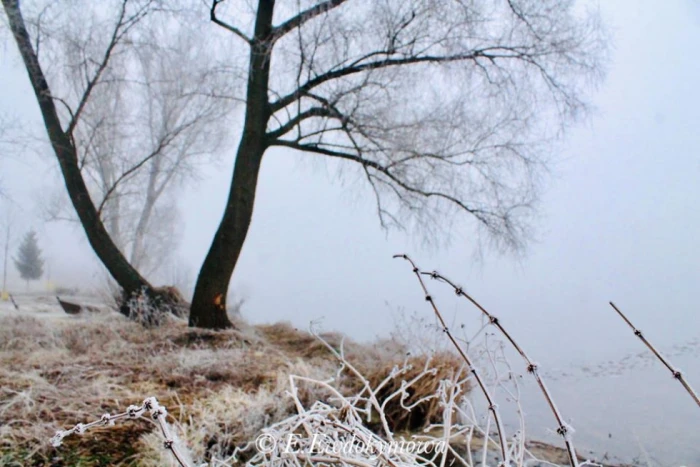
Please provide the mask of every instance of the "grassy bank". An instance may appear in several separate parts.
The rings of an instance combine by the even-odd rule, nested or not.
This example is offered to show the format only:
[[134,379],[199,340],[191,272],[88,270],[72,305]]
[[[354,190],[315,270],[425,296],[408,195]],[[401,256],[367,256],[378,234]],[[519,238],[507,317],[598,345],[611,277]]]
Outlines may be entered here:
[[[442,420],[444,413],[439,399],[431,396],[440,390],[441,383],[464,371],[463,362],[451,353],[407,356],[405,347],[391,339],[361,346],[336,334],[321,334],[323,340],[285,324],[251,326],[239,321],[236,329],[217,333],[190,329],[176,321],[150,331],[112,312],[71,319],[54,320],[16,315],[0,317],[0,465],[106,465],[167,465],[172,462],[155,425],[147,420],[130,420],[66,438],[62,446],[53,448],[48,441],[57,430],[97,419],[104,413],[117,413],[154,395],[169,412],[169,420],[193,458],[215,465],[249,443],[265,428],[297,414],[299,402],[308,408],[318,401],[331,402],[329,391],[320,385],[299,385],[295,400],[289,396],[290,375],[314,381],[333,381],[332,386],[349,399],[363,392],[365,383],[380,389],[376,394],[380,403],[388,400],[383,410],[392,431],[408,436]],[[527,443],[533,457],[565,465],[565,451],[537,443]],[[380,419],[370,417],[365,424],[371,431],[380,432]],[[471,449],[479,450],[485,440],[475,431]],[[256,453],[249,447],[237,455],[239,460],[250,458]],[[463,390],[468,391],[471,384],[466,378]],[[403,389],[404,381],[412,381],[408,390]],[[347,370],[351,365],[359,374]],[[403,391],[406,396],[394,397]]]

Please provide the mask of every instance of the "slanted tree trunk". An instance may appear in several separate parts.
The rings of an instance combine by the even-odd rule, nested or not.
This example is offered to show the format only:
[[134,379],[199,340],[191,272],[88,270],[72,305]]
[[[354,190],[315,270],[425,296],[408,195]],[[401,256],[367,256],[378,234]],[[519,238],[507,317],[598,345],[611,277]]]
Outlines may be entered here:
[[271,40],[274,0],[259,0],[254,36],[251,42],[245,121],[241,140],[238,148],[231,187],[223,217],[200,271],[194,293],[189,320],[190,326],[217,329],[227,328],[231,326],[226,310],[226,297],[230,280],[249,229],[253,211],[258,176],[264,152],[268,146],[266,134],[267,124],[271,114],[271,110],[268,99],[268,86],[270,70],[269,47]]
[[18,0],[1,0],[7,15],[12,32],[19,49],[41,112],[51,145],[59,163],[67,191],[91,246],[111,275],[128,296],[144,287],[150,292],[153,288],[129,263],[111,238],[97,212],[79,168],[77,151],[70,133],[64,130],[61,124],[50,88],[39,62],[28,33],[21,13]]
[[152,162],[152,166],[150,172],[146,189],[146,198],[143,205],[135,231],[131,252],[130,259],[131,264],[136,268],[142,270],[143,261],[145,252],[144,250],[145,240],[147,233],[147,229],[153,213],[155,205],[165,185],[161,185],[161,190],[156,191],[156,179],[160,169],[160,159],[156,157]]

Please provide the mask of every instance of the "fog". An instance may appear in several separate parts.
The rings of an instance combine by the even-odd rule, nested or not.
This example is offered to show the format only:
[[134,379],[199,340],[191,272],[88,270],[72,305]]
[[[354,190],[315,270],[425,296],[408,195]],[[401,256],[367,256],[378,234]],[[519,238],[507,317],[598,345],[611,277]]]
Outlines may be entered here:
[[[697,337],[698,325],[696,291],[700,276],[700,217],[697,206],[700,196],[700,89],[700,67],[696,48],[700,41],[700,6],[690,1],[659,2],[647,1],[602,2],[600,9],[613,34],[614,44],[608,77],[592,97],[596,112],[572,129],[559,146],[535,226],[537,238],[521,256],[499,255],[486,248],[479,258],[471,222],[456,223],[450,243],[435,237],[428,242],[407,232],[381,230],[369,187],[337,180],[337,166],[320,164],[315,157],[273,149],[265,157],[252,226],[232,282],[233,295],[245,298],[243,316],[253,322],[287,320],[302,328],[317,320],[326,329],[335,329],[362,340],[388,335],[399,312],[430,315],[418,286],[406,263],[392,258],[395,253],[409,253],[424,269],[436,269],[457,281],[513,329],[524,345],[537,349],[539,361],[554,364],[595,360],[639,349],[639,344],[606,304],[612,299],[663,346]],[[78,224],[42,221],[42,195],[62,189],[53,155],[20,150],[15,144],[0,159],[0,177],[4,197],[0,202],[3,218],[9,210],[14,215],[12,254],[26,229],[36,228],[55,284],[99,289],[105,277]],[[194,279],[221,216],[231,174],[235,144],[207,169],[179,197],[182,225],[179,269]],[[0,55],[0,113],[18,118],[24,129],[40,123],[38,110],[14,46],[5,35]],[[474,309],[454,301],[448,291],[433,285],[448,317],[458,322],[476,314]],[[10,287],[24,289],[14,267],[10,266]]]

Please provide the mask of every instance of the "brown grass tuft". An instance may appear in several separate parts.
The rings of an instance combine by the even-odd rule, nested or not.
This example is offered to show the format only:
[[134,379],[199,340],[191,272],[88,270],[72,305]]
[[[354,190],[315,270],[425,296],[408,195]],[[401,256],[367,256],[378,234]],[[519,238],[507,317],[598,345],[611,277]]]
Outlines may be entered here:
[[[377,397],[380,403],[384,403],[389,396],[398,392],[404,381],[411,384],[405,388],[406,395],[402,401],[398,396],[386,403],[385,414],[390,428],[395,432],[414,432],[425,428],[432,423],[439,423],[443,421],[443,409],[440,405],[439,400],[435,395],[441,382],[445,380],[453,380],[459,375],[464,375],[464,362],[455,354],[448,352],[442,352],[429,357],[424,355],[411,357],[407,360],[407,366],[400,376],[389,380],[377,393]],[[376,388],[393,372],[397,362],[381,361],[374,365],[365,367],[359,370],[364,373],[372,388]],[[420,375],[428,367],[434,370],[429,374]],[[417,404],[410,411],[405,408]],[[471,388],[465,387],[465,392]],[[357,385],[356,390],[361,389]]]
[[[302,331],[296,328],[288,322],[281,322],[272,324],[259,325],[255,327],[260,333],[268,344],[277,348],[287,355],[306,359],[319,357],[322,358],[332,358],[331,352],[314,336],[306,331]],[[336,349],[340,347],[343,336],[337,333],[324,333],[320,336]],[[345,341],[345,346],[354,346],[355,344],[347,338]]]

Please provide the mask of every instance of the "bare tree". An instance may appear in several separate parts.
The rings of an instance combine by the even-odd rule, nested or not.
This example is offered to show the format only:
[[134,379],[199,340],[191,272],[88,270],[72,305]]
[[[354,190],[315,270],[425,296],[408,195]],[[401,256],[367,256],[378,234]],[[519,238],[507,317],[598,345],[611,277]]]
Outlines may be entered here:
[[[152,2],[134,2],[122,1],[117,19],[110,25],[111,32],[108,45],[103,56],[96,61],[84,60],[85,77],[83,93],[72,103],[53,94],[39,60],[38,54],[41,46],[41,34],[32,42],[21,12],[18,0],[3,0],[2,3],[40,108],[49,139],[60,166],[67,190],[85,231],[89,242],[98,256],[114,278],[127,293],[133,293],[144,287],[150,290],[150,286],[145,280],[129,263],[110,237],[102,222],[80,171],[79,158],[74,138],[75,129],[79,122],[86,104],[106,68],[113,53],[125,36],[150,10]],[[65,108],[70,115],[62,121],[57,108],[57,102]]]
[[216,151],[223,138],[220,130],[229,110],[209,87],[221,82],[218,77],[222,72],[192,37],[181,23],[188,24],[186,16],[173,17],[172,4],[157,0],[111,0],[104,2],[80,2],[56,6],[54,2],[35,2],[26,24],[18,1],[4,0],[3,5],[41,110],[48,136],[60,166],[69,197],[93,249],[127,296],[145,288],[148,294],[154,290],[140,271],[152,272],[159,262],[158,256],[172,250],[177,213],[170,190],[191,176],[196,163],[193,159]]
[[261,161],[267,150],[276,146],[347,163],[345,168],[363,178],[375,196],[379,219],[383,226],[417,226],[430,229],[456,213],[467,214],[499,249],[521,250],[528,237],[528,217],[537,198],[539,178],[546,167],[549,144],[571,120],[585,110],[584,88],[600,77],[606,41],[596,14],[576,12],[572,0],[377,0],[262,0],[242,3],[211,0],[211,20],[234,35],[249,51],[245,115],[226,209],[198,277],[190,317],[190,325],[217,328],[230,326],[225,311],[226,292],[250,224]]
[[[173,41],[151,29],[148,38],[115,60],[98,99],[93,99],[85,111],[77,140],[83,155],[81,169],[90,183],[93,197],[99,201],[98,210],[113,239],[137,270],[149,278],[174,253],[178,238],[177,234],[178,212],[171,192],[196,174],[198,165],[204,163],[221,148],[226,139],[226,116],[231,112],[231,101],[215,97],[208,89],[216,89],[219,94],[227,92],[228,81],[222,81],[222,75],[206,50],[201,50],[193,35],[180,30]],[[78,75],[71,82],[80,83]]]

